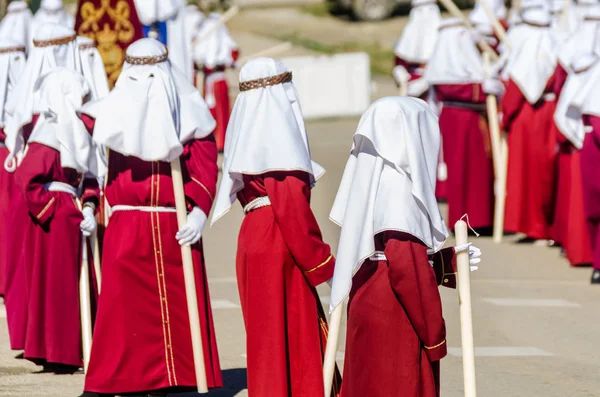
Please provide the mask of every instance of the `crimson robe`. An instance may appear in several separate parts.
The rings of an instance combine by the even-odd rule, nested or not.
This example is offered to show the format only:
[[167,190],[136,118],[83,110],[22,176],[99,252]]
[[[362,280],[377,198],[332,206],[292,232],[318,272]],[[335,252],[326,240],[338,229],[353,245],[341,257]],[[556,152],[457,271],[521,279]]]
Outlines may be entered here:
[[442,303],[438,289],[439,285],[456,288],[454,249],[443,250],[431,258],[434,263],[433,267],[428,263],[427,247],[415,238],[404,233],[390,231],[378,234],[375,239],[377,249],[384,251],[387,261],[366,261],[355,275],[349,300],[343,389],[341,394],[345,397],[439,397],[440,371],[439,362],[447,353],[445,321],[442,316]]
[[[78,367],[82,365],[79,296],[79,279],[81,260],[82,235],[79,226],[83,218],[72,194],[61,192],[52,192],[45,189],[44,185],[53,182],[62,182],[75,187],[79,187],[82,176],[73,169],[61,167],[60,151],[38,143],[29,143],[27,154],[15,174],[15,181],[22,194],[30,216],[26,221],[28,229],[27,238],[21,242],[29,250],[26,266],[28,276],[29,296],[27,307],[28,317],[24,350],[24,357],[38,364],[54,363]],[[83,181],[84,190],[81,198],[83,202],[93,202],[96,206],[99,201],[99,191],[96,178]]]
[[586,134],[583,147],[580,152],[581,170],[581,179],[582,183],[585,213],[591,246],[593,250],[593,265],[595,269],[600,269],[600,178],[598,178],[598,171],[600,168],[600,117],[592,116],[584,116],[584,120],[585,124],[593,128],[591,133]]
[[[514,81],[510,80],[502,101],[503,117],[503,129],[508,132],[508,143],[509,151],[505,222],[504,229],[510,232],[520,232],[533,239],[551,239],[551,227],[554,216],[557,150],[556,143],[556,129],[552,127],[554,114],[556,107],[556,100],[546,100],[542,97],[536,104],[529,104]],[[545,93],[553,95],[554,75],[547,84]]]
[[482,114],[485,110],[486,97],[479,83],[478,84],[435,85],[435,90],[438,98],[443,104],[439,122],[443,141],[443,150],[448,173],[447,184],[447,199],[449,215],[447,221],[451,228],[464,215],[468,213],[470,224],[473,228],[491,228],[493,224],[494,196],[494,174],[489,131]]
[[[33,225],[29,222],[30,218],[28,208],[22,193],[15,185],[12,197],[2,199],[8,202],[8,216],[6,220],[11,232],[6,237],[5,244],[1,253],[5,259],[5,302],[8,328],[11,350],[23,350],[25,346],[25,339],[27,327],[29,294],[28,273],[28,264],[32,262],[32,250],[23,242],[29,240]],[[33,115],[32,122],[23,128],[24,139],[27,140],[40,115]]]
[[[254,210],[246,215],[240,230],[236,263],[238,284],[247,336],[247,358],[248,394],[254,397],[312,397],[322,395],[324,389],[322,372],[323,358],[328,330],[326,320],[315,286],[332,278],[335,261],[328,245],[322,241],[320,229],[310,207],[310,182],[308,173],[296,172],[274,172],[253,176],[244,176],[245,188],[238,193],[239,202],[244,206],[256,198],[266,196],[270,197],[271,205]],[[334,387],[334,396],[340,390]]]
[[6,137],[2,128],[0,128],[0,296],[4,296],[5,288],[6,255],[5,250],[10,233],[8,220],[10,216],[10,204],[12,199],[18,193],[14,181],[14,175],[6,171],[4,167],[4,162],[9,154],[9,150],[4,145],[4,141]]
[[[85,391],[109,394],[132,393],[178,387],[195,387],[196,383],[182,264],[181,249],[175,237],[179,229],[175,212],[148,212],[134,211],[114,211],[104,235],[102,292],[99,299],[91,357],[85,383]],[[105,193],[111,207],[119,205],[174,208],[175,204],[170,165],[161,161],[149,162],[110,151],[108,172]],[[181,160],[188,209],[197,206],[208,215],[216,192],[217,172],[217,154],[214,138],[211,134],[206,138],[186,143]],[[201,242],[192,245],[207,381],[210,388],[221,387],[222,381],[202,246]],[[82,117],[89,127],[92,122],[87,116]]]

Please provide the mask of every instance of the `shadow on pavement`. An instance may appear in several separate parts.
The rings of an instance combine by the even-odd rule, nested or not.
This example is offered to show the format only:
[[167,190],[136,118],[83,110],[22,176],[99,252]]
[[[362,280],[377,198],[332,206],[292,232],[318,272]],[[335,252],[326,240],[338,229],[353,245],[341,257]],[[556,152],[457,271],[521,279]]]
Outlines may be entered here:
[[224,387],[220,389],[210,391],[208,394],[189,393],[181,394],[173,394],[168,397],[198,397],[202,396],[215,397],[235,397],[238,393],[247,388],[247,372],[246,368],[239,368],[237,369],[230,369],[222,371],[223,377]]

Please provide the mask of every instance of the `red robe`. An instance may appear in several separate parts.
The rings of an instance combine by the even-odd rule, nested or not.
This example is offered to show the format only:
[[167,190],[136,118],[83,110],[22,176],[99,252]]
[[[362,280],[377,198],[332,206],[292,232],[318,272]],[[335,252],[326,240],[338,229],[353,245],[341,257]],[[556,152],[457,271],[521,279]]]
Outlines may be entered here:
[[[216,121],[216,127],[214,131],[217,147],[220,152],[224,150],[225,138],[230,116],[230,109],[229,87],[225,75],[226,66],[221,65],[213,69],[204,67],[204,96],[213,117]],[[240,53],[236,50],[231,52],[233,60],[236,61]]]
[[581,167],[581,179],[582,183],[585,213],[591,246],[593,250],[593,265],[595,269],[600,269],[600,178],[598,178],[598,171],[600,168],[600,118],[595,116],[584,116],[584,121],[586,125],[593,127],[593,132],[586,134],[583,147],[580,153]]
[[398,232],[382,232],[375,237],[377,249],[384,251],[388,261],[366,261],[354,277],[348,308],[348,316],[343,391],[343,397],[436,397],[440,395],[439,389],[440,371],[439,362],[447,353],[445,321],[442,316],[442,305],[438,287],[442,285],[454,288],[456,286],[454,252],[451,248],[434,255],[434,267],[428,264],[427,247],[410,235]]
[[[13,197],[3,199],[8,201],[8,216],[6,220],[12,232],[7,235],[2,253],[5,259],[5,301],[7,320],[11,349],[16,350],[23,350],[25,345],[28,316],[29,289],[27,264],[31,262],[32,251],[23,242],[29,240],[32,227],[28,209],[24,198],[20,190],[15,186]],[[39,116],[34,115],[31,123],[23,128],[24,139],[27,140]]]
[[10,235],[9,231],[10,203],[17,193],[17,190],[14,183],[14,175],[6,171],[4,167],[4,162],[10,152],[4,145],[4,141],[6,137],[2,128],[0,128],[0,296],[4,296],[5,286],[6,254],[5,247],[7,247],[7,241]]
[[[509,150],[505,222],[504,229],[510,232],[520,232],[533,239],[551,239],[551,227],[554,215],[557,145],[556,147],[556,129],[552,127],[556,101],[540,99],[536,104],[529,104],[515,83],[510,79],[502,103],[503,115],[503,129],[508,132],[508,144]],[[546,93],[553,93],[554,76],[547,84]]]
[[493,224],[494,196],[494,175],[489,132],[482,114],[485,110],[485,97],[480,84],[466,84],[462,85],[436,85],[435,89],[439,100],[444,103],[440,117],[440,125],[443,141],[443,149],[448,172],[447,187],[448,217],[447,222],[453,228],[455,223],[464,215],[468,213],[470,223],[473,228],[491,228]]
[[[178,387],[192,387],[196,385],[180,246],[175,238],[178,228],[176,213],[169,212],[116,211],[112,215],[104,236],[102,292],[99,301],[90,362],[85,382],[85,391],[110,394],[132,393]],[[170,165],[164,162],[148,162],[111,151],[105,193],[111,207],[118,205],[164,207],[175,207]],[[190,209],[196,205],[208,215],[216,190],[217,172],[215,138],[211,136],[187,143],[181,156],[186,198]],[[222,381],[202,247],[201,241],[192,247],[207,379],[209,388],[222,387]],[[92,123],[84,116],[87,125]]]
[[[79,297],[79,278],[81,259],[81,232],[79,226],[83,218],[73,196],[67,193],[47,191],[43,185],[52,182],[62,182],[78,188],[82,177],[75,170],[61,167],[60,152],[47,146],[37,143],[30,143],[28,147],[28,153],[14,175],[16,183],[22,193],[29,212],[27,238],[21,242],[29,250],[27,266],[29,293],[28,306],[28,318],[24,350],[24,357],[38,364],[52,363],[73,366],[82,366]],[[83,202],[93,202],[96,206],[99,201],[99,191],[96,179],[85,179],[82,198]]]
[[324,389],[322,370],[324,349],[326,344],[327,324],[315,286],[332,278],[335,261],[330,251],[330,247],[322,241],[320,230],[309,205],[310,195],[310,184],[308,174],[297,171],[293,172],[273,172],[262,175],[244,177],[245,188],[238,193],[238,199],[243,206],[258,197],[269,196],[272,205],[254,210],[246,215],[239,234],[237,258],[237,278],[247,336],[248,394],[254,397],[312,397],[322,395]]

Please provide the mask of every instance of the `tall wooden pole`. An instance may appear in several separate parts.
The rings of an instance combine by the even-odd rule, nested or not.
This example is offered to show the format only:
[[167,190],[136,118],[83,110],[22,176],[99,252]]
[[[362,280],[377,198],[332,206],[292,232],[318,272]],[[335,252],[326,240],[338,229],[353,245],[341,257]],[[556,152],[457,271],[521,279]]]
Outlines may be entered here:
[[324,391],[324,397],[330,397],[332,389],[335,371],[337,350],[342,319],[344,303],[340,302],[335,308],[330,317],[329,329],[323,367]]
[[84,371],[87,373],[91,353],[92,337],[92,330],[91,309],[89,275],[89,265],[87,249],[87,238],[83,235],[81,247],[82,251],[82,256],[79,286],[80,314],[82,339],[82,346],[84,367]]
[[[188,244],[181,247],[185,285],[185,289],[189,320],[192,343],[193,355],[197,386],[199,393],[208,393],[208,388],[206,374],[198,306],[194,267],[191,248]],[[178,158],[171,162],[171,166],[173,186],[174,190],[178,225],[180,229],[187,223],[187,214],[183,180],[180,159]]]
[[[459,303],[460,311],[461,330],[463,374],[465,397],[476,397],[476,383],[475,372],[474,349],[472,314],[471,299],[469,254],[467,250],[457,254],[457,267]],[[468,243],[468,239],[467,224],[463,221],[458,221],[455,225],[455,233],[457,246],[463,245]]]

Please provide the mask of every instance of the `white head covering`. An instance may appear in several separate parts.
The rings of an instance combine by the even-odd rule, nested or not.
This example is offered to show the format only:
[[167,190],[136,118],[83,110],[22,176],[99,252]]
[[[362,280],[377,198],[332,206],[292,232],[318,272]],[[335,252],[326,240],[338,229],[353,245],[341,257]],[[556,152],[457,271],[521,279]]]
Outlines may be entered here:
[[438,36],[438,30],[441,20],[439,8],[436,1],[430,0],[413,0],[411,4],[412,8],[409,15],[409,20],[403,31],[401,36],[396,45],[395,50],[395,55],[404,60],[415,63],[424,64],[428,62],[433,52]]
[[517,51],[512,55],[507,68],[508,75],[517,85],[529,103],[534,104],[540,99],[544,92],[548,82],[554,73],[557,61],[556,50],[558,44],[549,26],[550,22],[549,14],[543,10],[533,9],[523,13],[524,23],[539,25],[536,29],[531,30],[528,36]]
[[75,20],[72,15],[64,10],[62,0],[42,0],[40,7],[33,18],[32,25],[32,35],[35,37],[37,29],[44,24],[51,23],[58,24],[70,29],[74,29]]
[[184,0],[134,0],[135,5],[138,17],[141,23],[147,26],[157,22],[163,22],[175,17],[181,8],[185,6],[187,2]]
[[[492,24],[487,15],[483,7],[479,1],[477,1],[473,10],[469,15],[469,19],[472,24],[476,26],[479,25],[484,25],[491,26]],[[503,20],[507,18],[507,10],[503,0],[482,0],[487,2],[486,3],[492,11],[498,20]]]
[[578,57],[570,68],[572,70],[561,92],[560,98],[554,116],[554,120],[559,130],[576,148],[580,149],[583,145],[585,131],[582,118],[579,107],[572,107],[573,103],[587,84],[595,70],[594,69],[598,63],[599,57],[595,54],[588,53],[588,54]]
[[354,136],[352,150],[330,216],[331,220],[342,227],[333,281],[330,306],[331,310],[343,301],[351,289],[352,278],[364,261],[375,252],[374,236],[384,231],[401,231],[416,237],[428,247],[430,252],[438,251],[447,239],[448,232],[435,198],[436,176],[441,137],[437,118],[428,105],[420,99],[405,97],[388,97],[376,101],[363,115]]
[[[590,115],[600,117],[600,62],[596,61],[589,70],[584,70],[581,80],[581,84],[573,95],[567,110],[567,116],[570,120],[568,126],[575,125],[580,128],[579,118],[585,115]],[[564,130],[573,135],[567,139],[577,142],[583,139],[583,134],[588,131],[582,133],[580,129],[576,129],[568,130]],[[582,63],[582,66],[585,66],[585,60],[597,57],[597,54],[589,55],[581,57],[574,63],[574,67],[579,66],[578,63]],[[563,95],[561,92],[561,101]]]
[[23,44],[11,40],[7,38],[0,38],[0,128],[4,128],[7,122],[8,116],[5,107],[8,100],[26,64],[25,52],[25,48]]
[[24,148],[24,139],[22,135],[22,128],[31,122],[34,114],[35,95],[34,97],[35,84],[39,77],[58,67],[62,67],[79,72],[81,71],[81,65],[75,32],[58,24],[44,24],[38,30],[33,40],[34,46],[29,54],[25,68],[5,109],[10,114],[10,119],[5,129],[6,137],[6,145],[12,154],[7,158],[5,165],[7,169],[14,170],[15,165],[14,159]]
[[482,82],[484,78],[484,73],[482,60],[480,54],[467,29],[460,19],[450,18],[444,20],[440,27],[440,35],[431,58],[424,73],[425,80],[431,85],[442,84],[465,84]]
[[171,161],[182,155],[184,143],[205,137],[211,133],[215,127],[215,122],[199,92],[175,69],[171,68],[166,47],[156,39],[140,39],[129,47],[123,70],[113,90],[105,98],[88,103],[80,109],[80,113],[86,114],[95,119],[94,140],[99,144],[124,155],[137,157],[145,161]]
[[[226,26],[218,21],[218,17],[215,17],[215,14],[211,14],[202,24],[197,34],[197,37],[202,36],[208,29],[213,31],[201,40],[196,42],[193,49],[194,55],[194,61],[196,64],[211,68],[221,65],[228,67],[232,66],[234,62],[231,52],[237,49],[237,45],[232,39]],[[220,25],[215,28],[212,27],[216,24]]]
[[169,52],[169,57],[171,64],[179,69],[191,83],[194,77],[193,40],[200,27],[204,17],[201,11],[195,6],[186,6],[183,2],[175,18],[172,18],[167,21],[167,28],[168,32],[167,37]]
[[77,109],[83,104],[83,98],[90,93],[85,78],[78,73],[62,68],[58,68],[41,77],[36,84],[36,91],[38,100],[35,106],[35,111],[40,117],[30,137],[29,142],[37,142],[52,148],[60,152],[61,162],[62,167],[74,169],[80,173],[92,175],[96,177],[103,175],[104,167],[99,170],[97,156],[98,150],[81,119],[77,115]]
[[[248,90],[241,92],[236,100],[228,126],[224,151],[223,176],[217,197],[212,221],[212,225],[229,210],[236,197],[236,193],[243,189],[243,174],[255,175],[277,170],[282,171],[299,170],[311,174],[313,183],[324,173],[324,169],[316,163],[311,161],[310,149],[298,96],[292,81]],[[271,58],[255,58],[246,63],[240,71],[240,82],[245,82],[282,75],[289,71],[284,64]]]
[[109,93],[109,86],[102,58],[93,40],[84,36],[77,36],[77,42],[79,47],[82,69],[82,73],[85,78],[88,85],[92,100],[103,98]]
[[561,46],[558,53],[558,59],[560,63],[565,70],[569,71],[572,64],[578,57],[595,51],[600,45],[600,40],[597,38],[600,31],[600,7],[589,7],[586,11],[584,19],[579,24],[577,29]]
[[25,45],[28,51],[32,45],[31,36],[31,26],[32,14],[26,2],[22,1],[13,1],[8,5],[6,14],[0,23],[0,37],[4,37],[9,38],[20,45]]

